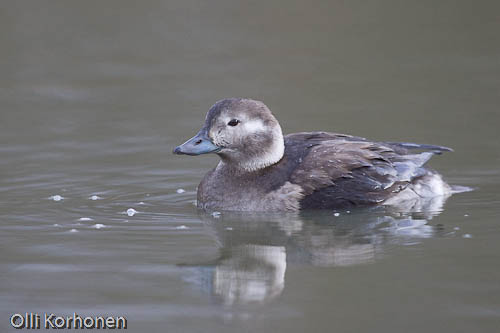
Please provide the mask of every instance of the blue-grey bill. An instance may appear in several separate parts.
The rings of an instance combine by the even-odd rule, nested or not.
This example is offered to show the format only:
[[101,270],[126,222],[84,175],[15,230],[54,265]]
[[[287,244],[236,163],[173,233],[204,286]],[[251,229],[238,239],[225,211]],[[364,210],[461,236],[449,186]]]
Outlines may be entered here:
[[181,145],[176,147],[173,151],[174,154],[179,154],[190,155],[194,156],[197,155],[210,153],[214,153],[222,149],[220,147],[216,146],[208,137],[205,131],[200,131],[198,134]]

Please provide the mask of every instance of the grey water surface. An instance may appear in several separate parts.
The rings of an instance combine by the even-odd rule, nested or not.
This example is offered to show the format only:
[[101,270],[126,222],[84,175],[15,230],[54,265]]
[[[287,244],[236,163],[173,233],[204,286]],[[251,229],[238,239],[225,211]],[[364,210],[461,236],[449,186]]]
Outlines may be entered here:
[[[0,332],[11,332],[10,315],[24,312],[127,316],[129,332],[499,332],[500,321],[500,6],[494,1],[274,1],[252,2],[220,1],[19,1],[2,1],[0,8]],[[204,173],[217,163],[217,156],[183,157],[171,155],[171,149],[197,132],[209,107],[218,99],[235,96],[264,100],[280,121],[285,133],[322,130],[353,134],[377,140],[428,143],[452,147],[456,151],[434,157],[431,163],[450,183],[475,188],[417,209],[368,209],[280,214],[203,213],[194,206],[197,185]]]

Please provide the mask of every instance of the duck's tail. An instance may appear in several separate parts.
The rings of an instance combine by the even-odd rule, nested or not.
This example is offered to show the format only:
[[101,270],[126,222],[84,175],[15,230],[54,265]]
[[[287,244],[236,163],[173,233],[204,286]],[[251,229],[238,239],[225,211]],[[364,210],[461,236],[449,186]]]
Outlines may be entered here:
[[450,185],[451,189],[451,193],[454,194],[467,192],[474,191],[475,189],[471,187],[466,186],[454,185]]

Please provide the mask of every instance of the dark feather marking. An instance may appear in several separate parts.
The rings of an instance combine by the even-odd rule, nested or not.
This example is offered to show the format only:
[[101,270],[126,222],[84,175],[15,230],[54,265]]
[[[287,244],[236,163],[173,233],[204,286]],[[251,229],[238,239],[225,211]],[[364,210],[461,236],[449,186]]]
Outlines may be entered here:
[[453,152],[453,149],[448,147],[435,145],[421,144],[412,143],[406,142],[385,142],[384,144],[395,147],[399,147],[401,148],[413,150],[413,149],[418,150],[431,151],[435,154],[440,154],[443,152]]
[[[339,208],[360,205],[370,205],[379,203],[404,189],[417,179],[425,175],[430,171],[422,167],[436,151],[452,151],[447,147],[401,143],[370,142],[363,138],[340,134],[321,132],[292,134],[285,137],[286,148],[286,155],[300,154],[303,163],[291,165],[287,175],[292,183],[300,185],[303,189],[305,196],[301,201],[301,208]],[[408,155],[408,149],[432,150],[432,151]],[[289,145],[295,148],[288,149]]]

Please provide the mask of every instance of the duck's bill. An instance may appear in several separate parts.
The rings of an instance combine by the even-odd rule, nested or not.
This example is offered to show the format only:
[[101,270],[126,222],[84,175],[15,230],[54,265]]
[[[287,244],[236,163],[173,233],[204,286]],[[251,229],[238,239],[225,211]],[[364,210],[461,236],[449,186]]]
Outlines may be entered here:
[[185,155],[190,155],[194,156],[202,154],[213,153],[220,151],[222,148],[217,146],[211,142],[207,135],[205,131],[200,131],[198,134],[181,145],[176,147],[173,151],[174,154]]

